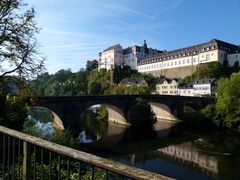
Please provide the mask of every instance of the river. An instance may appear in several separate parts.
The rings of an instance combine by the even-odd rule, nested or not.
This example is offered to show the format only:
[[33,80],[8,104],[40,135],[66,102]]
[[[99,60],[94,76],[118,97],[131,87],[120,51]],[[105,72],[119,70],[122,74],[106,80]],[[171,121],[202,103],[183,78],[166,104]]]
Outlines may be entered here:
[[229,131],[207,132],[203,133],[186,131],[177,125],[169,122],[160,121],[156,123],[154,131],[143,131],[139,128],[139,132],[109,123],[107,135],[106,134],[96,141],[86,145],[88,152],[104,157],[108,158],[127,164],[167,176],[178,179],[240,179],[240,173],[239,171],[240,167],[240,140],[239,142],[240,133],[228,130]]
[[182,127],[181,124],[161,120],[156,123],[153,129],[144,128],[134,129],[106,122],[102,123],[92,121],[88,123],[83,123],[83,127],[79,131],[79,138],[85,151],[103,157],[108,158],[146,170],[177,179],[197,179],[201,180],[208,179],[240,179],[240,133],[232,130],[216,131],[193,131]]

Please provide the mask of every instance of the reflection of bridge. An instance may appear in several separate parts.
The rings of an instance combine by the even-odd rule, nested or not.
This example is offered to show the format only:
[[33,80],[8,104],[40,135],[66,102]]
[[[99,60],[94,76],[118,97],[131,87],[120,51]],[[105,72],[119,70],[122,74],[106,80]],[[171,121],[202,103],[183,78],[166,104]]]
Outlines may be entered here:
[[88,108],[94,105],[99,104],[105,104],[108,110],[109,121],[116,122],[122,124],[128,124],[127,117],[128,111],[131,105],[138,96],[145,100],[151,105],[152,109],[155,114],[157,118],[161,118],[165,119],[174,120],[178,119],[183,113],[198,110],[206,106],[206,105],[214,102],[213,98],[190,97],[178,96],[156,95],[108,95],[106,96],[89,96],[51,97],[39,97],[38,105],[45,107],[55,112],[63,122],[64,127],[75,127],[79,120],[79,116]]

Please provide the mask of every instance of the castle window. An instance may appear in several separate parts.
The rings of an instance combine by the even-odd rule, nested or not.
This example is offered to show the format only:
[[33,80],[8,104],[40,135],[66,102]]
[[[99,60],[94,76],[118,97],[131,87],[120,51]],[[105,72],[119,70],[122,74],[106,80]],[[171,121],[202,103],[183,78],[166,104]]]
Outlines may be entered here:
[[207,54],[206,56],[206,60],[210,60],[210,54]]

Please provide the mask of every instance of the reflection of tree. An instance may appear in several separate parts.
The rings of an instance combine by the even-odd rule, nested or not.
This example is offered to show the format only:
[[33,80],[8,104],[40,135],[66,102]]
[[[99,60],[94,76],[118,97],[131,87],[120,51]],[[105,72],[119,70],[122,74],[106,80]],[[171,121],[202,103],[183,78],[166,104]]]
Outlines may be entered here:
[[53,122],[53,117],[54,119],[52,112],[49,110],[45,108],[32,108],[32,109],[29,114],[35,119],[45,123],[49,122]]
[[80,117],[82,121],[84,129],[91,133],[96,134],[97,133],[102,135],[106,133],[107,131],[107,117],[108,119],[107,108],[104,106],[102,105],[93,109],[89,109],[84,112]]
[[204,137],[203,139],[194,142],[194,144],[199,148],[205,150],[211,152],[209,151],[220,153],[229,153],[233,155],[240,155],[239,148],[240,150],[240,141],[239,143],[240,134],[237,132],[229,130],[225,130],[224,132],[218,132],[211,134],[211,136]]
[[[224,132],[218,132],[204,138],[199,141],[195,141],[194,144],[195,145],[199,148],[205,150],[206,153],[216,153],[220,156],[216,156],[218,160],[218,168],[219,176],[223,178],[224,179],[238,179],[239,177],[240,161],[239,154],[240,156],[239,148],[240,150],[240,141],[239,143],[240,134],[237,132],[229,130],[225,130]],[[225,153],[227,153],[232,156],[226,156]]]
[[240,158],[238,157],[232,157],[220,156],[218,159],[218,164],[219,176],[223,179],[239,179],[240,160]]

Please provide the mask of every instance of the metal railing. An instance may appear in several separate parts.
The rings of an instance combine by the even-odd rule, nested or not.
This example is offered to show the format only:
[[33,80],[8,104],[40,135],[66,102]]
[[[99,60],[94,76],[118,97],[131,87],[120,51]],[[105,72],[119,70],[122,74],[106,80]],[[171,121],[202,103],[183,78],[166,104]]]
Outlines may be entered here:
[[157,179],[171,179],[166,177],[129,166],[107,159],[103,158],[70,148],[63,146],[38,138],[26,134],[4,127],[0,126],[0,179],[7,179],[32,180],[39,179],[43,180],[48,179],[96,179],[96,180],[103,179],[109,180],[114,179],[146,179],[150,180]]

